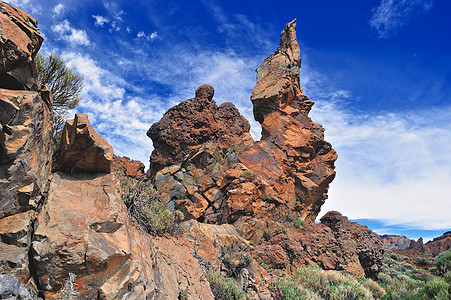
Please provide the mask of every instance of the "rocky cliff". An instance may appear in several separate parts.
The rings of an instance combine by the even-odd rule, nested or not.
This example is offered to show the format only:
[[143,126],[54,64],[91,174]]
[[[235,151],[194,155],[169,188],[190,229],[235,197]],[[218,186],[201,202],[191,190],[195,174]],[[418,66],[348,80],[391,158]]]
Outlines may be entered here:
[[[299,81],[299,47],[296,41],[296,21],[289,23],[282,32],[279,48],[257,70],[257,84],[251,96],[255,117],[262,125],[262,140],[254,143],[249,133],[249,124],[231,102],[216,106],[213,87],[205,85],[198,88],[193,99],[189,99],[170,109],[148,132],[154,143],[148,180],[142,163],[115,156],[109,143],[93,129],[86,114],[77,114],[64,127],[58,159],[52,166],[53,136],[52,99],[49,91],[39,85],[33,60],[43,40],[35,20],[27,14],[4,3],[0,3],[0,83],[0,299],[59,299],[64,295],[85,299],[213,299],[218,284],[210,279],[216,275],[233,277],[250,299],[273,299],[268,286],[279,276],[292,274],[297,267],[315,263],[325,269],[345,271],[356,276],[374,277],[381,263],[381,249],[378,237],[365,227],[350,222],[338,212],[329,212],[318,225],[313,222],[326,198],[328,186],[334,176],[335,152],[324,139],[322,128],[307,116],[313,103],[302,92]],[[121,185],[114,172],[139,182],[152,183],[163,204],[182,210],[187,220],[179,225],[181,234],[152,236],[136,223],[122,198]],[[274,272],[267,272],[259,263],[274,266]]]
[[449,231],[440,236],[435,238],[431,241],[428,241],[425,245],[422,238],[420,238],[416,241],[408,238],[404,236],[392,235],[384,235],[380,236],[381,241],[384,248],[398,250],[403,249],[412,250],[420,253],[433,255],[435,256],[451,248],[451,232]]

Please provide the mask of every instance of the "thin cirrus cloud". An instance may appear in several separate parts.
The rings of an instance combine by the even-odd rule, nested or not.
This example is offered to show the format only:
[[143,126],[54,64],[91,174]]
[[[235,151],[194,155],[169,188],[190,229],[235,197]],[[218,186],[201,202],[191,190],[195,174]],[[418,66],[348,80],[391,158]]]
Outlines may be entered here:
[[382,0],[379,6],[373,9],[373,13],[368,23],[373,28],[378,32],[379,38],[386,38],[395,35],[399,29],[405,26],[415,14],[426,12],[432,7],[433,1],[431,0]]
[[88,36],[85,30],[77,29],[73,28],[67,19],[57,24],[51,26],[52,30],[52,31],[58,34],[60,39],[64,40],[72,44],[89,45],[90,43]]

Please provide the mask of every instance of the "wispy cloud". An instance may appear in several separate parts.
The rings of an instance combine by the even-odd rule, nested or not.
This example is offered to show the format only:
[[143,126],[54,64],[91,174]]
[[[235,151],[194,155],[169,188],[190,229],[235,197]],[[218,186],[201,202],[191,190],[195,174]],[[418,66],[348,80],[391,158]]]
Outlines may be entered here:
[[61,3],[57,4],[53,9],[53,12],[57,15],[62,14],[64,11],[64,5]]
[[109,19],[107,17],[99,15],[92,15],[92,16],[95,20],[95,26],[102,27],[104,26],[104,24],[109,22]]
[[157,39],[161,39],[157,31],[155,31],[149,34],[147,34],[143,31],[139,31],[141,32],[138,32],[137,37],[139,39],[144,39],[151,42]]
[[86,31],[80,29],[76,29],[72,27],[68,20],[65,20],[62,22],[52,26],[52,31],[58,34],[59,34],[59,38],[68,42],[72,44],[89,45],[90,43],[88,36],[86,32]]
[[396,33],[401,28],[406,25],[415,14],[428,11],[432,6],[434,0],[382,0],[379,6],[373,9],[373,13],[369,21],[370,26],[377,30],[380,38],[386,38]]
[[449,216],[451,205],[449,198],[451,194],[451,152],[446,149],[451,149],[451,107],[418,111],[409,111],[390,113],[381,112],[366,114],[351,111],[346,104],[353,99],[349,92],[331,89],[326,80],[322,80],[320,74],[304,72],[305,78],[305,92],[316,103],[311,113],[312,119],[322,124],[326,129],[326,139],[331,142],[339,156],[336,164],[337,176],[329,189],[329,197],[322,209],[322,214],[332,209],[340,211],[352,219],[362,218],[383,220],[386,224],[403,224],[408,227],[430,229],[451,229],[451,220]]

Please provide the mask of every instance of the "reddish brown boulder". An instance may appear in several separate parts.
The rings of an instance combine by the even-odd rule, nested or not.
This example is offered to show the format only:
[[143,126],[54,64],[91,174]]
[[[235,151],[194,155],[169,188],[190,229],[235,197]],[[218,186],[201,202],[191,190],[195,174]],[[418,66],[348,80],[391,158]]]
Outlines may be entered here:
[[67,120],[63,130],[61,144],[61,150],[59,155],[58,164],[59,169],[71,172],[75,171],[98,172],[110,172],[113,158],[113,150],[106,140],[93,129],[89,121],[87,114],[76,114],[74,119]]
[[36,76],[35,66],[32,61],[39,50],[43,40],[38,29],[36,20],[26,13],[21,10],[11,6],[4,2],[0,2],[0,88],[5,88],[19,90],[36,90],[40,88]]
[[165,167],[172,165],[178,165],[184,160],[187,155],[207,142],[213,142],[220,146],[229,147],[233,144],[240,138],[250,138],[249,130],[250,128],[248,121],[243,118],[233,104],[229,103],[224,103],[218,107],[212,98],[214,93],[213,87],[206,85],[202,85],[196,91],[196,97],[182,102],[168,110],[160,121],[152,125],[146,134],[152,139],[154,148],[150,160],[150,173],[151,177],[155,177],[156,173]]
[[274,237],[270,241],[255,248],[253,256],[258,263],[266,263],[270,268],[281,269],[293,274],[298,268],[311,264],[317,265],[326,270],[335,270],[344,271],[358,277],[376,278],[382,264],[383,250],[378,235],[373,232],[366,227],[349,221],[338,212],[329,212],[321,219],[321,223],[308,225],[296,232],[285,234],[280,234]]
[[121,172],[126,176],[131,177],[136,179],[143,178],[145,175],[145,166],[141,161],[133,160],[125,156],[123,157],[118,156],[114,155],[113,158],[112,167],[112,171],[115,172]]

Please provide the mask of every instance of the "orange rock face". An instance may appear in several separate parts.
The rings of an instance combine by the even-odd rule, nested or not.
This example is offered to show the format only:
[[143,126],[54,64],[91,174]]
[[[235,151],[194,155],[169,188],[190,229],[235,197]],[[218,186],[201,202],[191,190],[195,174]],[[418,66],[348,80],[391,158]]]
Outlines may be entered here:
[[141,161],[133,160],[127,157],[122,157],[114,155],[113,157],[112,168],[112,172],[123,172],[125,176],[131,177],[137,179],[142,178],[145,176],[144,169],[145,171],[145,166]]
[[431,241],[427,242],[425,245],[429,252],[434,256],[439,254],[451,248],[451,231],[447,231],[449,232],[445,232],[442,236],[435,238]]
[[89,121],[87,114],[76,114],[74,119],[67,120],[62,133],[61,150],[59,157],[58,166],[59,169],[71,172],[74,171],[99,172],[110,172],[113,158],[113,149],[102,136],[97,133],[92,127]]
[[[151,173],[155,175],[157,189],[166,201],[172,201],[187,217],[210,223],[233,223],[243,216],[251,216],[257,218],[268,218],[281,222],[285,221],[289,213],[307,223],[313,222],[326,198],[329,184],[335,176],[334,165],[337,155],[329,143],[324,140],[324,129],[318,124],[313,122],[307,115],[313,103],[302,92],[299,81],[300,53],[296,37],[296,20],[286,26],[281,35],[280,45],[276,52],[267,58],[257,70],[257,82],[251,97],[254,107],[254,116],[262,125],[262,140],[254,144],[249,139],[248,125],[230,105],[226,118],[222,104],[217,111],[211,103],[212,90],[200,87],[202,97],[185,101],[169,110],[161,120],[149,129],[148,134],[154,142],[155,149],[151,157]],[[217,126],[225,129],[218,137]]]
[[32,60],[39,50],[43,40],[38,29],[36,20],[26,13],[4,2],[0,2],[0,88],[16,89],[39,90],[38,80],[35,78],[36,74],[34,64]]

